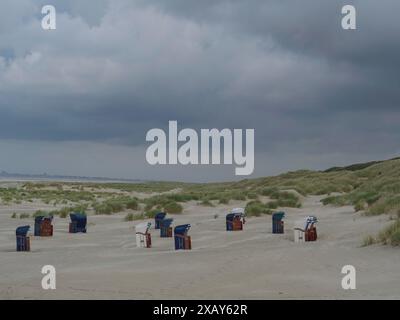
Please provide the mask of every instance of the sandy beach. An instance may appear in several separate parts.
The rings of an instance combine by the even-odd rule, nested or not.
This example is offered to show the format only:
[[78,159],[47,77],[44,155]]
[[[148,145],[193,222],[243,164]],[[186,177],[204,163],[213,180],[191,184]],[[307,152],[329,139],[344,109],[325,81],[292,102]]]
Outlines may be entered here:
[[[159,238],[159,230],[151,230],[153,247],[149,249],[136,248],[134,225],[140,221],[123,222],[124,213],[108,216],[88,216],[88,234],[71,234],[67,232],[69,219],[55,218],[55,229],[53,238],[31,237],[31,253],[15,252],[15,227],[29,223],[33,229],[33,219],[11,219],[12,212],[35,212],[35,204],[24,204],[0,207],[0,299],[400,299],[400,280],[399,276],[400,258],[398,249],[388,246],[374,245],[361,248],[362,238],[367,235],[376,233],[390,222],[387,215],[367,217],[355,212],[351,206],[340,207],[324,206],[319,201],[324,196],[310,196],[303,199],[302,209],[286,208],[285,235],[272,235],[271,216],[248,218],[242,232],[225,232],[225,215],[231,208],[243,206],[245,202],[233,201],[227,205],[212,207],[199,206],[194,200],[184,204],[184,214],[172,215],[175,224],[191,223],[192,251],[174,251],[172,238]],[[311,214],[318,217],[318,241],[299,244],[293,242],[293,226],[305,216]],[[341,268],[349,263],[357,269],[357,290],[343,290],[341,286]],[[54,265],[57,273],[57,290],[43,290],[41,286],[41,268],[47,264]]]

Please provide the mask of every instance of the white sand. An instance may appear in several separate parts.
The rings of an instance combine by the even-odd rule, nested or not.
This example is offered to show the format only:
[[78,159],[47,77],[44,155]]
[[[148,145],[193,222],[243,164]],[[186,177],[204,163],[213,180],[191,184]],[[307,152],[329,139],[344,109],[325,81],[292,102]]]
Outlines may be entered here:
[[[161,239],[158,230],[152,230],[153,249],[136,248],[135,243],[134,225],[139,222],[122,222],[125,213],[112,216],[89,216],[88,234],[68,234],[68,219],[55,218],[55,234],[53,238],[31,238],[32,251],[28,253],[15,252],[15,227],[30,223],[33,233],[33,219],[23,220],[11,218],[12,212],[35,212],[34,205],[15,205],[11,207],[0,206],[0,299],[227,299],[305,299],[324,299],[328,298],[341,299],[400,298],[400,249],[377,245],[366,247],[360,247],[364,236],[378,233],[389,221],[389,216],[366,217],[354,212],[351,207],[323,207],[318,200],[322,197],[309,197],[304,200],[303,209],[286,209],[285,235],[272,235],[271,216],[248,219],[243,232],[225,232],[225,215],[230,208],[244,205],[240,202],[232,202],[228,205],[213,208],[198,206],[194,203],[185,204],[185,214],[174,216],[175,224],[192,223],[192,228],[189,233],[192,237],[193,251],[173,251],[173,238]],[[319,238],[315,243],[294,244],[292,230],[294,222],[309,214],[316,215],[320,221],[317,226]],[[57,290],[44,291],[41,287],[41,267],[47,264],[55,265],[57,272]],[[341,267],[347,264],[355,265],[357,272],[357,289],[344,291],[341,287]],[[220,214],[215,220],[214,214]]]

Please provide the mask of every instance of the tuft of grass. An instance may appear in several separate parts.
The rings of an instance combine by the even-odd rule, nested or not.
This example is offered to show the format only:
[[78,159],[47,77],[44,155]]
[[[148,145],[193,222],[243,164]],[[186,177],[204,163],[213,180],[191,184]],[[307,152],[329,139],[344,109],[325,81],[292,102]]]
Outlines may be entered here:
[[349,204],[349,202],[345,196],[331,196],[324,198],[320,201],[324,204],[322,205],[326,205],[343,206]]
[[266,196],[271,196],[271,195],[276,193],[277,191],[278,193],[278,188],[274,187],[266,187],[268,188],[263,188],[261,191],[261,195]]
[[183,208],[182,205],[181,205],[176,202],[169,202],[164,206],[164,210],[169,213],[174,214],[181,214],[183,212]]
[[392,224],[383,230],[378,234],[377,241],[383,244],[389,244],[393,246],[400,246],[400,219],[398,219]]
[[299,208],[301,207],[301,203],[299,197],[295,194],[291,192],[283,191],[279,191],[275,189],[269,189],[267,193],[270,198],[275,199],[275,201],[270,201],[272,202],[267,203],[267,207],[273,209],[277,208],[278,207],[288,207]]
[[205,200],[202,200],[199,204],[203,206],[214,207],[213,203],[207,199],[203,199]]
[[17,214],[14,212],[11,217],[11,218],[16,219],[17,218]]
[[145,212],[145,215],[147,218],[154,219],[156,215],[157,214],[162,210],[157,209],[153,209]]
[[252,201],[251,201],[246,204],[245,211],[246,216],[250,217],[253,216],[259,217],[260,216],[263,214],[272,214],[272,211],[264,204],[260,201],[258,200],[254,200]]
[[386,213],[399,212],[400,208],[400,195],[384,195],[377,201],[372,204],[365,213],[367,215],[378,215]]
[[64,219],[67,218],[71,211],[70,208],[65,207],[61,209],[58,212],[59,217]]
[[135,214],[131,213],[129,213],[125,216],[124,221],[128,222],[129,221],[143,220],[147,218],[145,214],[143,213]]
[[25,213],[21,213],[23,214],[20,214],[19,218],[22,219],[26,219],[30,218],[30,215]]
[[247,195],[248,200],[249,199],[253,199],[254,200],[258,199],[258,197],[257,193],[253,192],[249,192]]
[[354,206],[354,208],[355,212],[359,212],[360,211],[365,210],[366,206],[366,203],[363,201],[361,200],[357,202]]
[[45,212],[45,215],[49,215],[58,216],[61,218],[66,218],[68,217],[70,213],[77,212],[81,213],[82,214],[86,214],[87,206],[88,205],[78,205],[76,206],[68,207],[64,207],[58,210],[54,210],[49,212],[50,213]]
[[35,218],[39,216],[46,216],[49,214],[45,211],[41,210],[39,210],[35,211],[32,215],[32,218]]
[[266,208],[271,209],[275,209],[279,207],[277,206],[279,206],[277,201],[270,201],[265,204]]
[[131,199],[133,200],[129,200],[126,204],[126,207],[127,209],[138,210],[139,204],[138,206],[138,201],[135,199]]
[[227,197],[222,197],[220,198],[218,203],[221,204],[229,204],[230,199]]
[[373,236],[369,235],[365,237],[362,242],[362,247],[364,247],[372,245],[376,243],[376,239]]

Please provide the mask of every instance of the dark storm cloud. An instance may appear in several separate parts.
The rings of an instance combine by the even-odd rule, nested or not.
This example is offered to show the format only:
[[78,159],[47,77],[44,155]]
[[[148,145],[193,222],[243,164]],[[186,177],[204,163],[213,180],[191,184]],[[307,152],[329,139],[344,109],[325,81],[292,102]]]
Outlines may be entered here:
[[[310,154],[335,153],[354,159],[351,154],[385,155],[398,152],[399,128],[400,42],[398,42],[400,2],[394,0],[334,1],[234,0],[106,1],[52,1],[58,11],[56,32],[44,32],[40,27],[40,8],[46,1],[21,0],[17,2],[6,0],[0,6],[0,140],[61,142],[65,141],[104,143],[125,146],[144,146],[146,130],[156,127],[166,128],[169,120],[177,120],[181,127],[204,128],[256,128],[256,153],[276,152],[284,157],[293,152],[306,159]],[[354,4],[357,9],[357,31],[343,31],[340,25],[341,7],[345,4]]]

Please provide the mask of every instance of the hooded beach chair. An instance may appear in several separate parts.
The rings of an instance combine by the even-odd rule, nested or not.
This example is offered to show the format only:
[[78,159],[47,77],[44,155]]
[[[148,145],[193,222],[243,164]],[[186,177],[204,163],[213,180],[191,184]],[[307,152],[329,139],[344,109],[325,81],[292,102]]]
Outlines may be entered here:
[[69,225],[69,232],[72,233],[86,233],[87,231],[86,227],[87,223],[87,218],[85,214],[79,213],[72,213],[74,214],[70,214],[70,217],[71,221]]
[[21,226],[16,229],[16,250],[19,251],[30,251],[30,239],[27,235],[28,232],[30,228],[30,226]]
[[305,219],[304,227],[302,228],[298,227],[294,228],[294,241],[297,242],[301,242],[316,241],[317,239],[317,232],[315,224],[318,222],[317,218],[314,216],[307,216]]
[[53,216],[47,216],[49,217],[43,216],[42,216],[35,217],[34,235],[37,236],[44,237],[48,237],[53,236],[53,226],[52,224]]
[[136,241],[137,247],[147,248],[151,248],[151,235],[149,232],[150,226],[151,228],[151,224],[149,221],[148,223],[144,222],[139,224],[135,226],[136,236]]
[[160,229],[160,221],[164,219],[166,215],[166,213],[164,212],[160,212],[155,215],[155,229]]
[[226,230],[229,231],[234,231],[243,230],[243,225],[245,222],[245,216],[244,209],[242,208],[234,208],[226,217]]
[[190,224],[184,224],[186,225],[181,225],[177,226],[174,228],[174,232],[175,250],[191,250],[191,237],[186,234],[189,230],[191,226]]
[[40,236],[40,230],[42,221],[44,218],[44,216],[38,216],[36,217],[35,217],[34,234],[34,236]]
[[171,225],[173,221],[172,217],[167,219],[164,219],[160,221],[160,237],[164,238],[167,237],[172,237],[172,229]]
[[272,216],[272,230],[273,234],[283,234],[284,232],[284,223],[283,219],[285,215],[285,213],[283,212],[274,212]]

